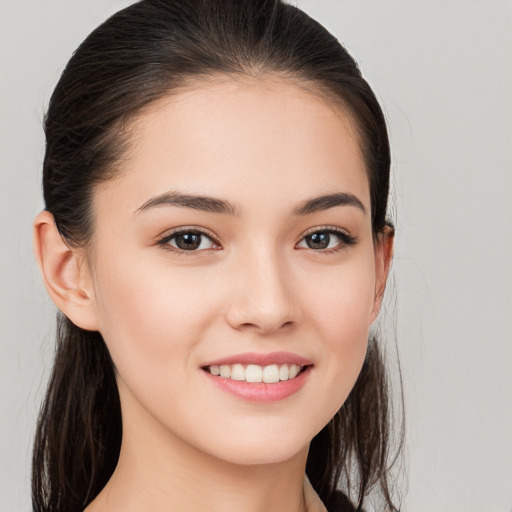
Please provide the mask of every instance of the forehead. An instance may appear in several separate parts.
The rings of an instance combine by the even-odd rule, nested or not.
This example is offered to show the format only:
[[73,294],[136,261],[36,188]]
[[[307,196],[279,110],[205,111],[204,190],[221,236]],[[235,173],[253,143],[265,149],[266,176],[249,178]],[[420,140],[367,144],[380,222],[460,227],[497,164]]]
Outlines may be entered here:
[[367,175],[356,132],[349,115],[337,104],[298,83],[276,77],[256,78],[243,77],[195,83],[154,103],[131,124],[129,150],[117,179],[107,182],[103,194],[107,202],[125,197],[128,206],[134,210],[150,197],[170,190],[211,195],[243,201],[258,196],[265,202],[274,200],[290,206],[308,196],[342,191],[355,193],[370,210]]

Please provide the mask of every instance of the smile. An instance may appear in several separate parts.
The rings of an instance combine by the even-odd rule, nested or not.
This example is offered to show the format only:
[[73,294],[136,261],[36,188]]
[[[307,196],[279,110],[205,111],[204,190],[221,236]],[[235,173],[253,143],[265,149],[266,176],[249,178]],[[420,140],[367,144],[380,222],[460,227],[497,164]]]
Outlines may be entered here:
[[244,381],[250,383],[259,383],[263,382],[268,384],[291,380],[297,377],[306,366],[302,366],[295,364],[288,364],[272,364],[264,366],[255,364],[251,364],[245,365],[241,364],[223,365],[213,365],[203,368],[214,376],[218,376],[236,381]]
[[248,353],[235,355],[209,362],[201,366],[202,373],[207,379],[212,384],[229,394],[234,395],[239,399],[252,402],[274,402],[282,400],[299,392],[309,379],[314,366],[313,361],[289,352],[275,352],[266,354],[256,353]]

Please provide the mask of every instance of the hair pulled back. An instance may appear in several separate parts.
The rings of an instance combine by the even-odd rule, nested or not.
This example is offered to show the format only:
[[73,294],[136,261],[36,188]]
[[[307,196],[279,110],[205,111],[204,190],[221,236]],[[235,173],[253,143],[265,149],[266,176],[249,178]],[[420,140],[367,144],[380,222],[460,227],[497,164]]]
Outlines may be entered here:
[[[115,176],[117,166],[128,149],[130,121],[155,101],[195,81],[209,80],[217,76],[260,76],[271,73],[302,84],[342,105],[355,123],[368,174],[374,235],[385,227],[389,181],[390,153],[385,120],[377,100],[351,56],[326,29],[297,8],[278,0],[142,0],[115,14],[87,37],[70,59],[52,95],[45,120],[46,148],[43,172],[44,207],[53,214],[57,228],[69,247],[84,247],[91,242],[94,230],[91,200],[96,185]],[[114,471],[119,455],[122,431],[120,404],[112,361],[100,333],[81,330],[59,312],[55,361],[38,423],[33,452],[33,509],[38,512],[80,512],[97,496]],[[335,488],[339,485],[348,496],[356,488],[358,507],[377,484],[388,510],[397,510],[390,497],[388,456],[390,414],[386,373],[377,339],[371,337],[362,371],[349,397],[329,424],[312,440],[306,471],[312,484],[328,508],[333,504]]]

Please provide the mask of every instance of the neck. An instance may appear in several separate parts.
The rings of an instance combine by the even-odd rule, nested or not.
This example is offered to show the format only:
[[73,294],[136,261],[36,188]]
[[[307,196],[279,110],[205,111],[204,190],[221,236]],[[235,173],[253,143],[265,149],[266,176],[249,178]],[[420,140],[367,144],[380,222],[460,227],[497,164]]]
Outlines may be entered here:
[[186,510],[190,512],[202,511],[221,512],[301,512],[305,511],[303,491],[304,465],[307,451],[285,462],[266,465],[241,466],[217,460],[191,450],[191,456],[184,460],[174,452],[167,456],[165,452],[151,453],[150,449],[142,456],[125,447],[123,442],[119,463],[110,481],[94,503],[98,508],[92,507],[87,512],[105,511],[114,512],[120,511],[127,512],[146,510],[169,512]]
[[125,421],[123,431],[123,438],[118,465],[108,484],[85,512],[139,512],[145,510],[164,512],[184,511],[193,512],[236,512],[302,512],[306,510],[303,491],[303,484],[308,446],[288,460],[267,464],[244,465],[231,463],[210,455],[168,432],[163,426],[145,425],[139,421]]

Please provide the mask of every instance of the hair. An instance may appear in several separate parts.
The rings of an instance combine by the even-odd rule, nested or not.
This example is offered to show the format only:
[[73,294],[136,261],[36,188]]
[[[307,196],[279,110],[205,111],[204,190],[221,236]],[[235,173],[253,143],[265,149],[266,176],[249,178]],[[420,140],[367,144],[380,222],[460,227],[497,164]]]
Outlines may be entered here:
[[[385,119],[375,96],[352,57],[324,27],[296,7],[279,0],[142,0],[113,15],[84,40],[68,63],[52,95],[44,124],[46,140],[43,174],[45,209],[50,212],[63,239],[71,248],[90,245],[94,231],[91,198],[98,184],[114,177],[130,142],[130,122],[156,101],[190,84],[220,77],[261,77],[272,74],[302,85],[343,106],[355,125],[368,175],[374,237],[385,231],[389,182],[390,152]],[[118,461],[122,434],[121,410],[113,363],[100,333],[81,329],[59,312],[55,361],[37,425],[33,454],[32,485],[33,510],[39,512],[80,512],[97,496],[112,475]],[[386,369],[378,339],[371,335],[362,369],[355,385],[342,407],[311,443],[305,472],[328,509],[335,503],[338,487],[350,497],[355,489],[358,510],[372,489],[376,489],[388,510],[398,511],[393,502],[390,471],[397,457],[390,464],[391,404]],[[403,445],[403,421],[397,454]]]

